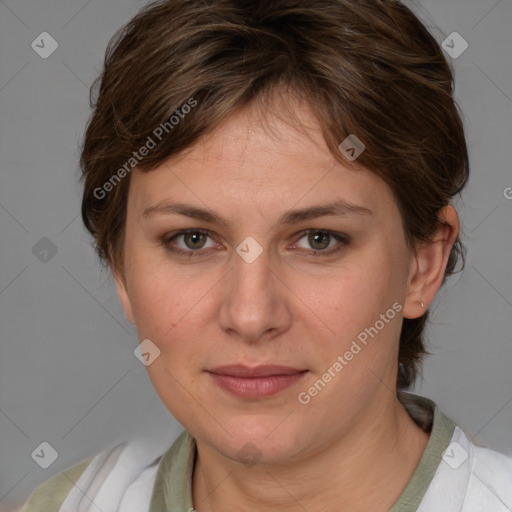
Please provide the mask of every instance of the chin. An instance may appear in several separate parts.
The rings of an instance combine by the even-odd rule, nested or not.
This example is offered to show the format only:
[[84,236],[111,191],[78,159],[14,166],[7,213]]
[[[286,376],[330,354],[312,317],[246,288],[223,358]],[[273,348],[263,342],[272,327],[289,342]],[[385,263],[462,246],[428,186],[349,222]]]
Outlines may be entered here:
[[297,457],[298,453],[302,451],[301,447],[306,440],[301,437],[299,428],[294,429],[292,424],[285,425],[288,420],[272,416],[262,416],[254,414],[236,418],[224,424],[227,431],[222,431],[222,435],[218,435],[218,430],[214,433],[210,431],[204,431],[198,432],[197,436],[190,429],[189,431],[192,435],[201,439],[229,459],[238,461],[249,467],[258,463],[273,464],[280,464],[288,462]]

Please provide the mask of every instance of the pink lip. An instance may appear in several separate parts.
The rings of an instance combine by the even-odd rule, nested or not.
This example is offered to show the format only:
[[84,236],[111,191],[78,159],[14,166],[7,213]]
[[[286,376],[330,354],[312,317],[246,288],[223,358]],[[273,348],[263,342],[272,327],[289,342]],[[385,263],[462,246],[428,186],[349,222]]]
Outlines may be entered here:
[[273,365],[260,366],[251,368],[240,365],[229,365],[216,368],[208,371],[218,385],[225,390],[239,397],[256,399],[271,396],[291,386],[303,377],[307,370],[302,370],[290,367]]

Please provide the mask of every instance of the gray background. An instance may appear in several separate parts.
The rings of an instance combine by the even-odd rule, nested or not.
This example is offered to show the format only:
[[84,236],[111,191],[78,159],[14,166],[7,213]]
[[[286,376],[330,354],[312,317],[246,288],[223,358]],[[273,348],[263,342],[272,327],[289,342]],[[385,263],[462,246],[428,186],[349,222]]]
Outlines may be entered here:
[[[181,428],[160,402],[143,365],[132,355],[137,343],[135,328],[125,320],[111,278],[100,267],[79,217],[81,190],[78,181],[78,147],[89,112],[88,88],[101,69],[105,46],[115,30],[128,21],[145,2],[135,0],[72,0],[0,0],[0,158],[1,172],[0,203],[0,350],[0,511],[23,502],[35,486],[76,463],[137,434],[176,436]],[[456,73],[456,99],[463,113],[470,153],[472,177],[461,201],[457,203],[468,253],[467,269],[449,280],[432,305],[432,324],[429,331],[433,355],[425,362],[424,381],[417,384],[416,391],[431,398],[475,440],[512,456],[512,271],[512,199],[512,170],[512,0],[424,0],[409,4],[440,42],[456,30],[470,45],[458,59],[450,58]],[[48,469],[41,469],[30,455],[43,440],[49,442],[60,455]],[[46,30],[60,45],[51,56],[44,60],[30,47],[33,40]]]

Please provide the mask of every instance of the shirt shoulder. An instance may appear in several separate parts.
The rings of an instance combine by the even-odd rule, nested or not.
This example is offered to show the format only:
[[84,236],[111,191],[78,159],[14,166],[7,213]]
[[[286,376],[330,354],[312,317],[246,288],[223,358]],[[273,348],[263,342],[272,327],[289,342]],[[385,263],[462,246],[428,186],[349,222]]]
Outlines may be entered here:
[[417,512],[430,512],[434,510],[440,512],[512,512],[512,458],[502,453],[474,444],[470,437],[457,425],[450,443],[443,453],[440,463]]
[[66,497],[76,482],[94,458],[93,456],[76,465],[69,468],[37,486],[24,505],[20,512],[58,512]]
[[[158,468],[164,452],[168,449],[173,437],[172,432],[166,431],[162,433],[157,429],[149,429],[142,435],[120,442],[113,447],[109,447],[99,453],[60,473],[39,485],[32,493],[20,512],[57,512],[64,508],[71,511],[82,510],[91,512],[117,510],[128,512],[139,512],[146,509],[151,498]],[[88,489],[85,499],[82,489]],[[92,500],[94,506],[90,506]]]
[[[489,448],[475,445],[473,448],[473,465],[468,489],[470,493],[474,494],[474,498],[475,502],[488,506],[487,510],[505,510],[509,511],[512,507],[512,457],[496,451]],[[495,507],[489,507],[492,503]]]

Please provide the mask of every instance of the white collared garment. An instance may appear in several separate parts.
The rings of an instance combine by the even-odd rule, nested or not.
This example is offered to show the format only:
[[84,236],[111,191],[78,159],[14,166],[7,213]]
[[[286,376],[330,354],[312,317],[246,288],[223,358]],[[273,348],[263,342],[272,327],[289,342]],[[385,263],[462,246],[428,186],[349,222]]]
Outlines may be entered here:
[[[184,430],[169,448],[169,440],[156,437],[143,437],[119,444],[68,470],[64,479],[61,474],[38,487],[21,512],[188,512],[194,509],[192,501],[192,478],[196,452],[195,439]],[[389,512],[512,512],[512,458],[487,448],[476,446],[463,431],[441,412],[431,400],[408,393],[399,393],[399,398],[415,421],[431,435],[420,461],[408,484]],[[52,499],[51,493],[58,493],[66,499]],[[71,479],[74,468],[79,469],[80,474]],[[194,504],[200,510],[200,504]]]

